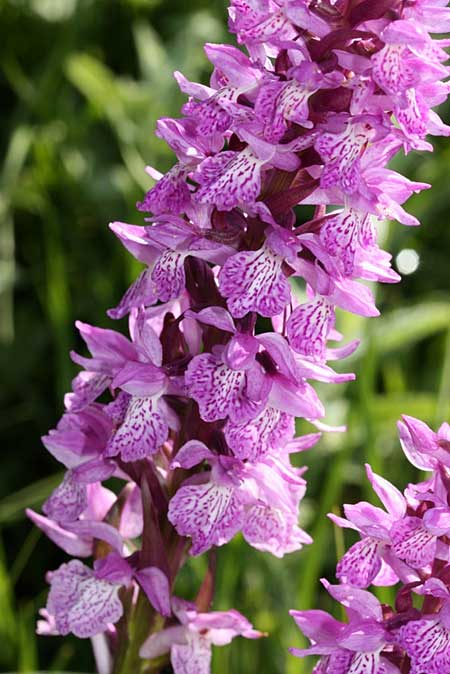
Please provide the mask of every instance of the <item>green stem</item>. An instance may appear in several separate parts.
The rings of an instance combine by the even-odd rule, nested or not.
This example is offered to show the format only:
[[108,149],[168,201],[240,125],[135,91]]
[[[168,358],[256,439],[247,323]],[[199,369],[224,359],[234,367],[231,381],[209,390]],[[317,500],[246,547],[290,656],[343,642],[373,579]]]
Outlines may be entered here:
[[448,408],[450,399],[450,328],[446,334],[444,352],[444,356],[443,365],[441,371],[441,378],[436,409],[436,418],[435,423],[438,427],[446,417],[448,412]]
[[127,640],[121,638],[120,648],[116,658],[113,674],[139,674],[144,663],[139,654],[140,649],[145,640],[150,633],[161,629],[163,618],[155,614],[150,605],[144,593],[141,590],[136,604],[131,613],[128,621]]

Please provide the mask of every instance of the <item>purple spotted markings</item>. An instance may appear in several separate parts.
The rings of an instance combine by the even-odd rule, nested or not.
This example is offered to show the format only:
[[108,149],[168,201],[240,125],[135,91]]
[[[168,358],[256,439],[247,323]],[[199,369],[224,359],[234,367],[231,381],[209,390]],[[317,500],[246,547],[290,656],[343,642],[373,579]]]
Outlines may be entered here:
[[310,357],[314,360],[322,361],[326,361],[326,346],[330,331],[334,324],[334,312],[332,306],[326,299],[320,297],[310,302],[302,305],[295,309],[291,315],[287,324],[287,335],[291,346],[296,352]]
[[186,382],[191,396],[198,403],[202,419],[207,422],[229,418],[238,423],[249,419],[257,415],[263,408],[265,400],[261,399],[257,392],[253,393],[251,379],[252,375],[258,378],[262,376],[262,369],[255,360],[250,369],[232,369],[219,357],[209,354],[200,354],[193,359],[188,368],[186,375]]
[[111,439],[106,450],[105,455],[109,457],[120,455],[123,460],[127,462],[142,459],[147,456],[155,454],[168,437],[168,425],[163,413],[158,409],[158,401],[153,398],[145,398],[133,397],[130,401],[123,422]]
[[257,157],[250,149],[246,149],[241,152],[226,152],[204,161],[199,170],[197,178],[201,186],[196,194],[196,198],[200,203],[213,204],[220,210],[226,211],[231,210],[240,203],[251,203],[255,201],[261,189],[261,169],[265,162]]
[[123,606],[117,595],[121,585],[96,578],[93,571],[77,560],[73,560],[47,575],[51,586],[46,609],[48,623],[54,627],[56,633],[64,635],[71,633],[80,638],[86,638],[105,631],[108,625],[116,623],[123,614]]
[[373,134],[372,128],[369,123],[363,124],[357,122],[347,124],[344,130],[336,133],[327,132],[322,134],[315,143],[315,147],[324,162],[324,166],[321,178],[321,187],[328,188],[339,185],[345,194],[352,194],[358,190],[361,179],[361,168],[360,159]]
[[241,318],[251,311],[256,312],[265,317],[272,317],[282,312],[290,300],[290,286],[282,268],[284,258],[275,254],[267,246],[255,252],[241,252],[228,259],[221,271],[219,277],[220,291],[227,300],[227,304],[231,314],[236,318]]
[[[314,654],[321,656],[314,671],[323,674],[366,672],[394,674],[437,674],[448,670],[450,659],[450,568],[448,564],[450,550],[449,465],[449,425],[444,423],[436,433],[420,420],[405,416],[399,423],[400,440],[406,457],[416,466],[428,472],[425,482],[409,485],[403,494],[385,479],[367,467],[368,478],[383,508],[364,502],[344,506],[345,519],[334,514],[329,517],[340,527],[357,531],[362,539],[353,544],[337,564],[336,575],[341,585],[331,585],[323,581],[331,596],[344,606],[348,614],[348,623],[341,623],[322,611],[291,611],[301,631],[311,642],[311,646],[305,650],[291,649],[298,657]],[[391,587],[396,601],[390,606],[380,604],[369,586]]]

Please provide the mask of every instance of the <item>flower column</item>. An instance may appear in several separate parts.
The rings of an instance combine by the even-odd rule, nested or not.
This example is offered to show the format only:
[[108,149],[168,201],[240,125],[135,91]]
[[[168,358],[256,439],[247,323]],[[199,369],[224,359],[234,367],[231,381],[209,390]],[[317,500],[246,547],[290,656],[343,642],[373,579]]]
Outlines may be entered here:
[[[188,552],[195,556],[227,543],[239,530],[250,545],[280,557],[312,541],[298,526],[298,508],[305,491],[304,471],[291,465],[290,454],[310,448],[319,439],[324,411],[310,380],[337,383],[351,380],[354,375],[336,374],[327,363],[350,355],[358,343],[330,348],[329,342],[341,339],[334,327],[336,308],[367,316],[378,315],[370,289],[359,281],[397,282],[388,254],[376,246],[376,221],[389,217],[411,226],[419,223],[401,207],[407,197],[429,185],[412,182],[385,166],[399,150],[431,150],[426,133],[447,135],[448,129],[430,108],[446,99],[445,43],[430,40],[434,11],[440,15],[440,29],[450,25],[446,9],[430,2],[331,2],[233,0],[230,9],[230,27],[249,54],[227,45],[205,45],[213,70],[210,86],[193,83],[177,72],[178,85],[189,96],[181,119],[160,119],[156,132],[174,151],[178,162],[164,176],[149,167],[148,173],[158,181],[137,206],[146,215],[143,226],[115,222],[110,227],[129,252],[143,264],[143,272],[108,316],[116,320],[129,316],[130,339],[113,330],[77,324],[92,358],[72,354],[82,369],[65,400],[66,412],[55,430],[43,439],[46,447],[67,469],[66,478],[43,506],[45,516],[30,512],[31,519],[72,557],[95,557],[93,569],[74,559],[48,575],[51,589],[40,632],[95,637],[99,671],[123,673],[149,667],[158,672],[170,660],[175,674],[208,672],[211,644],[225,644],[237,635],[252,638],[261,635],[237,612],[208,613],[214,587],[212,566],[194,604],[173,596],[174,582]],[[314,219],[297,227],[294,206],[315,204]],[[314,425],[310,434],[295,439],[294,417],[303,417]],[[309,299],[300,305],[291,290],[302,283]]]

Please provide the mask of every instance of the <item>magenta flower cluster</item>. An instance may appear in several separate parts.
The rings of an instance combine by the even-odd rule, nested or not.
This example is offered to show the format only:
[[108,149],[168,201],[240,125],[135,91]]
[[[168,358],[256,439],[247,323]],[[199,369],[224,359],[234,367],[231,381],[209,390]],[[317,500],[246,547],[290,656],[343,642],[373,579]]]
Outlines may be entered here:
[[[343,337],[334,329],[337,308],[365,316],[379,315],[367,281],[398,282],[388,254],[377,246],[377,222],[388,218],[412,226],[420,223],[401,206],[411,194],[430,186],[409,180],[386,166],[399,151],[431,150],[426,134],[450,135],[450,130],[432,109],[448,97],[446,41],[432,39],[429,33],[450,29],[449,9],[439,0],[231,0],[230,28],[247,52],[233,46],[206,44],[205,51],[214,68],[209,87],[174,74],[182,91],[189,96],[181,119],[160,119],[156,132],[175,152],[177,163],[164,175],[147,168],[156,183],[137,206],[146,224],[111,223],[111,230],[144,268],[109,316],[117,320],[129,316],[129,338],[117,331],[76,323],[91,357],[72,353],[73,360],[83,368],[65,399],[66,410],[58,426],[43,439],[47,450],[68,469],[62,483],[44,504],[43,515],[30,512],[30,517],[63,551],[77,558],[94,557],[93,569],[75,558],[47,576],[51,589],[39,631],[49,634],[102,635],[103,663],[115,659],[114,672],[122,671],[120,644],[128,630],[142,658],[170,657],[175,674],[208,673],[212,644],[226,644],[236,635],[252,638],[260,636],[238,612],[208,613],[212,592],[207,578],[194,604],[173,596],[174,582],[188,554],[198,555],[229,542],[239,531],[251,546],[280,557],[312,541],[298,525],[298,508],[305,492],[304,470],[291,466],[290,455],[312,447],[328,427],[320,421],[326,412],[310,381],[337,383],[354,379],[354,374],[337,374],[328,363],[351,355],[358,343],[329,346]],[[312,219],[297,227],[295,206],[314,205]],[[295,417],[310,421],[314,432],[295,438]],[[382,543],[362,542],[371,559],[381,560]],[[343,560],[340,576],[353,579],[352,557]],[[143,604],[149,611],[147,624],[132,627]],[[368,578],[373,570],[366,561],[363,569]]]
[[[403,494],[385,479],[377,475],[367,465],[367,476],[384,509],[365,502],[344,506],[345,518],[328,515],[338,526],[357,531],[361,539],[350,548],[337,565],[336,575],[341,584],[332,585],[323,581],[330,595],[347,609],[348,623],[343,623],[321,610],[291,612],[300,629],[311,641],[310,649],[291,649],[300,658],[314,653],[322,657],[313,672],[320,674],[442,674],[450,671],[450,426],[445,422],[435,434],[425,423],[405,415],[399,425],[400,440],[406,456],[413,465],[432,474],[424,482],[409,485]],[[382,604],[367,588],[371,585],[385,587],[397,585],[394,607]]]

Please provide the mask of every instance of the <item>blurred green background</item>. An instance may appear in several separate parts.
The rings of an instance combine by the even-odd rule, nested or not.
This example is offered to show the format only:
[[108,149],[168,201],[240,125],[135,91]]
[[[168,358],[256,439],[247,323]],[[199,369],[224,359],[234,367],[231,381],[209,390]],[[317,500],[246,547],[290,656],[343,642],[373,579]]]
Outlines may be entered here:
[[[209,70],[201,44],[226,40],[226,0],[22,0],[0,0],[1,101],[0,292],[0,336],[2,467],[0,474],[0,671],[30,672],[37,670],[94,672],[89,643],[60,638],[36,639],[34,630],[37,609],[45,603],[45,570],[57,567],[66,557],[27,523],[22,510],[27,505],[38,508],[60,477],[60,468],[43,449],[38,438],[56,423],[62,411],[62,396],[75,372],[66,352],[78,344],[73,322],[76,318],[106,326],[105,309],[114,306],[138,269],[106,227],[111,219],[142,222],[133,206],[150,184],[143,168],[148,163],[164,171],[173,161],[164,144],[153,136],[154,121],[161,115],[176,115],[182,99],[170,74],[178,68],[192,80],[207,80]],[[315,545],[282,561],[252,550],[239,539],[218,552],[218,588],[215,608],[237,607],[272,638],[256,643],[242,640],[215,652],[214,673],[302,674],[311,671],[311,664],[289,657],[286,647],[302,643],[287,612],[289,608],[330,607],[317,579],[331,574],[343,542],[324,515],[343,501],[371,498],[364,479],[363,464],[366,460],[402,488],[413,475],[398,448],[395,423],[402,411],[436,425],[450,416],[449,177],[450,143],[438,140],[435,155],[412,154],[397,164],[409,177],[433,183],[433,189],[411,200],[408,208],[423,221],[423,227],[408,229],[394,223],[383,231],[384,244],[393,252],[398,268],[418,269],[404,276],[402,285],[384,287],[377,292],[382,318],[369,321],[348,315],[340,317],[340,327],[348,338],[363,337],[363,346],[344,366],[357,372],[358,382],[343,386],[322,386],[330,423],[348,423],[348,434],[327,436],[313,452],[300,458],[309,464],[309,489],[301,519],[315,538]],[[184,571],[181,585],[192,597],[202,575],[201,559]],[[379,595],[389,602],[389,591]]]

